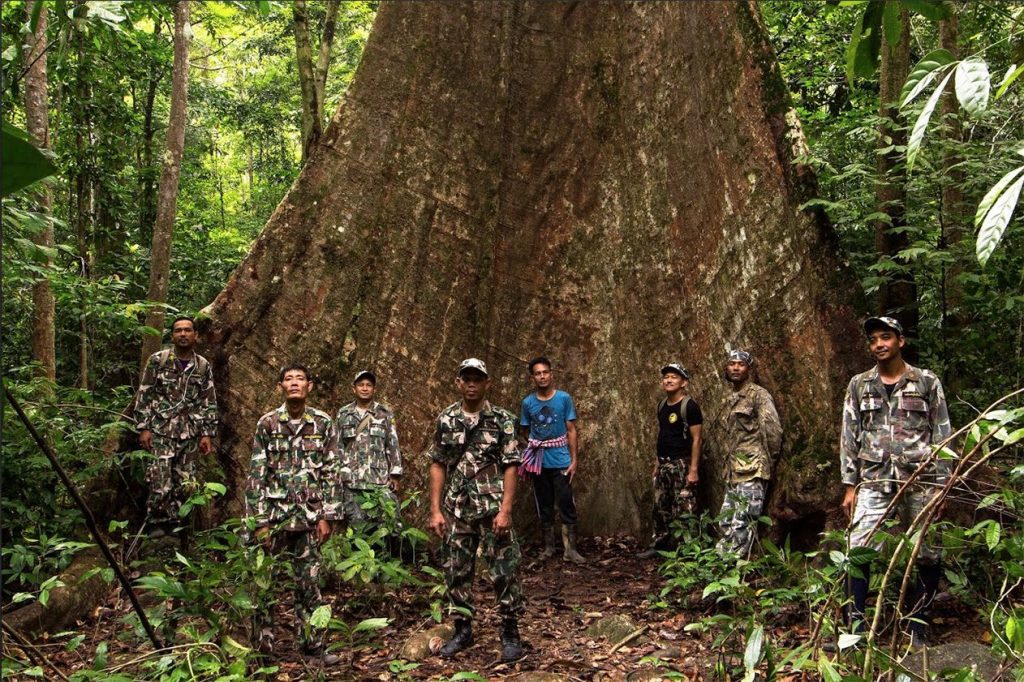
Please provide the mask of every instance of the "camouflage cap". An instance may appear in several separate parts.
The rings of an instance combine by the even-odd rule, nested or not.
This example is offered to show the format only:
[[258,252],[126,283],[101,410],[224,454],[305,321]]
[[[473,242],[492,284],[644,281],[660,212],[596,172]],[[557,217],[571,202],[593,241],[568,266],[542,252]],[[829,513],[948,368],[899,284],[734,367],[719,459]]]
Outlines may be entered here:
[[687,371],[682,365],[681,363],[675,362],[671,362],[661,368],[660,372],[663,376],[667,373],[671,372],[679,375],[685,379],[689,380],[690,377]]
[[748,351],[736,349],[728,351],[727,362],[738,361],[743,362],[750,366],[754,366],[754,356]]
[[377,382],[377,378],[374,372],[370,370],[362,370],[357,372],[352,382],[353,385],[359,382],[362,378],[368,378],[375,386]]
[[866,320],[863,325],[864,333],[868,335],[879,329],[889,329],[904,337],[904,331],[900,323],[894,318],[887,316],[881,316],[879,317],[871,317]]
[[482,360],[475,358],[467,358],[461,362],[458,368],[457,375],[460,376],[467,370],[476,370],[485,376],[489,376],[486,365]]

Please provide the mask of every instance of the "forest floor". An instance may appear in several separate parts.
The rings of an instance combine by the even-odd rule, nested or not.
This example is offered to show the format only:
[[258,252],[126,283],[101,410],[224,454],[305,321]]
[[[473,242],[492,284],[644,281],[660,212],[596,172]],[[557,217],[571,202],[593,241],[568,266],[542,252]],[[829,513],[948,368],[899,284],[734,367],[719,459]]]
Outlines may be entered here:
[[[669,679],[712,680],[717,663],[733,671],[743,667],[738,655],[723,661],[709,634],[685,630],[687,625],[718,612],[728,613],[728,606],[690,596],[697,607],[689,610],[658,606],[665,579],[658,573],[659,559],[641,561],[635,557],[641,546],[632,538],[585,538],[579,546],[590,562],[582,567],[561,560],[537,561],[538,547],[527,544],[520,573],[528,608],[519,625],[528,655],[513,664],[500,663],[499,619],[484,566],[478,563],[474,592],[478,609],[474,630],[475,644],[451,661],[426,652],[426,642],[432,634],[445,638],[430,615],[431,598],[423,587],[379,588],[376,592],[324,589],[335,616],[353,625],[365,618],[390,618],[388,627],[364,636],[354,635],[351,643],[340,642],[336,632],[330,641],[342,661],[320,670],[297,654],[289,629],[290,609],[282,606],[277,620],[281,625],[275,645],[277,671],[264,678],[282,682],[322,679],[337,680],[413,680],[510,679],[539,682],[562,680],[628,681]],[[66,673],[89,667],[101,641],[107,644],[109,665],[129,662],[147,654],[125,625],[129,604],[114,591],[110,602],[96,609],[77,631],[86,638],[74,651],[65,651],[69,633],[40,644],[52,662]],[[986,630],[975,612],[946,598],[940,606],[932,641],[983,640]],[[778,610],[765,626],[774,647],[790,648],[808,640],[812,622],[803,606],[796,604]],[[412,662],[405,656],[418,638],[422,655]],[[778,679],[813,679],[784,675]]]

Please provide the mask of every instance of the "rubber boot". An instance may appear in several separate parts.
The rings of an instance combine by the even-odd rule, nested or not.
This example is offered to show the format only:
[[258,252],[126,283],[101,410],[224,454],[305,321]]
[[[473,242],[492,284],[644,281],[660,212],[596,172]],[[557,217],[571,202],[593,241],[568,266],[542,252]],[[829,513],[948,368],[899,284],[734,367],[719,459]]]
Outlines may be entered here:
[[501,662],[512,662],[521,659],[525,654],[518,628],[517,620],[514,618],[507,618],[502,621],[501,638],[502,647],[501,656]]
[[473,644],[472,629],[472,622],[466,619],[459,619],[455,621],[455,632],[451,640],[442,646],[439,652],[440,656],[447,658],[451,658],[457,653],[467,648]]
[[577,551],[577,545],[576,524],[562,524],[562,538],[564,547],[563,560],[577,564],[586,564],[588,560]]
[[849,577],[847,587],[851,601],[846,608],[846,621],[852,632],[857,633],[864,629],[865,614],[869,585],[866,569],[862,567],[865,577],[861,578]]
[[553,526],[545,526],[543,529],[543,538],[545,546],[539,557],[540,560],[547,560],[556,556],[558,550],[555,530]]
[[911,646],[917,650],[928,645],[927,634],[931,619],[930,608],[937,592],[941,570],[941,564],[918,564],[915,584],[910,603],[911,610],[908,615],[909,623],[908,628],[911,635]]

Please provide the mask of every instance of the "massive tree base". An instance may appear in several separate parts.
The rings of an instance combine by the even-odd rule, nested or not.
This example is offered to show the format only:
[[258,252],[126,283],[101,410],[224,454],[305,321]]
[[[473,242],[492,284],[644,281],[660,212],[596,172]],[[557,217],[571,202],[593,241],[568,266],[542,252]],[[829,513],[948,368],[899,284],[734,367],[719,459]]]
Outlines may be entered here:
[[754,2],[483,2],[382,3],[358,72],[342,105],[301,175],[209,311],[207,351],[215,365],[224,424],[223,463],[232,492],[223,514],[238,514],[255,420],[280,401],[274,393],[277,369],[289,359],[302,359],[320,379],[313,403],[331,411],[347,399],[354,371],[371,366],[380,375],[379,394],[396,409],[409,473],[406,489],[422,488],[433,417],[456,397],[452,382],[457,362],[468,355],[485,358],[492,373],[491,401],[514,410],[529,389],[526,360],[541,353],[554,359],[560,384],[576,398],[581,438],[577,499],[584,533],[642,529],[649,517],[660,365],[678,359],[693,371],[692,392],[704,409],[708,447],[702,475],[712,507],[720,501],[724,454],[720,446],[728,387],[720,376],[726,348],[742,346],[757,355],[759,380],[774,394],[786,429],[784,452],[772,490],[770,513],[792,525],[811,520],[816,530],[838,498],[837,449],[840,398],[848,375],[859,369],[856,283],[842,264],[834,236],[822,216],[799,209],[814,193],[814,175],[795,163],[805,144]]

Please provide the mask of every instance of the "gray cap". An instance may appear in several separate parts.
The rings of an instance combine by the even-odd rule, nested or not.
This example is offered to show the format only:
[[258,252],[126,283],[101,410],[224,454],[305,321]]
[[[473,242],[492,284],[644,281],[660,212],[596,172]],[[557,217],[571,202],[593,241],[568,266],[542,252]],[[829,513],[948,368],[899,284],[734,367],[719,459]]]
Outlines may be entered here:
[[374,372],[370,370],[362,370],[357,372],[352,382],[354,386],[354,384],[358,383],[361,379],[366,378],[370,379],[374,385],[377,383],[377,378]]
[[879,329],[889,329],[896,332],[901,336],[904,336],[904,331],[900,323],[894,318],[887,316],[881,316],[877,317],[869,317],[863,324],[864,333],[868,335]]
[[688,380],[691,379],[686,369],[682,365],[681,363],[675,362],[670,362],[661,368],[660,373],[663,375],[670,372],[675,373]]
[[727,362],[740,361],[745,363],[749,366],[754,366],[754,356],[748,351],[737,349],[729,351],[727,358]]
[[475,358],[467,358],[461,362],[458,368],[457,375],[460,376],[466,371],[472,369],[481,373],[485,376],[489,376],[486,365],[482,360]]

